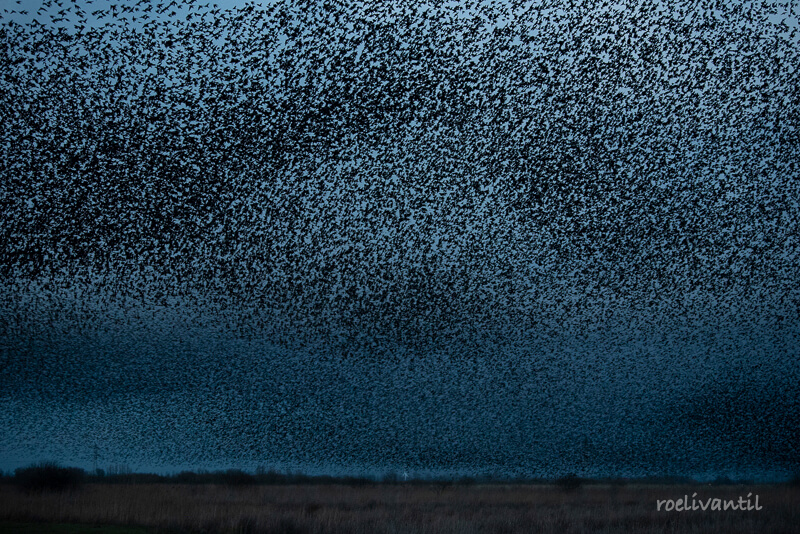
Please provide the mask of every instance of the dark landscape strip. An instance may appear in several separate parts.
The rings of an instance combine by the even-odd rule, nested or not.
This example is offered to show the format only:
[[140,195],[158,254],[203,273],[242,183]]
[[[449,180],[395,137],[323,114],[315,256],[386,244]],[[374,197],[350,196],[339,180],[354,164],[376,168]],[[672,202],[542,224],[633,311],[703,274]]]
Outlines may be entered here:
[[102,525],[63,523],[8,522],[0,522],[0,534],[149,534],[153,531],[144,527],[132,526]]

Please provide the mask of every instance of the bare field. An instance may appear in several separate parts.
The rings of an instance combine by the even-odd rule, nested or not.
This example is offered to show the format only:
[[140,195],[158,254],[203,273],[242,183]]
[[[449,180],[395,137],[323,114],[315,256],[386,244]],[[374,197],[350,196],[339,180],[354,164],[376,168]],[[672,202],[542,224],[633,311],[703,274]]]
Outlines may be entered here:
[[[238,487],[215,485],[145,484],[130,485],[93,483],[76,490],[59,493],[25,493],[10,485],[0,485],[0,523],[38,522],[146,526],[152,532],[309,533],[481,533],[556,532],[563,534],[584,532],[701,533],[709,532],[742,533],[764,532],[779,533],[800,532],[800,488],[793,486],[628,485],[624,486],[587,485],[573,490],[544,485],[474,485],[470,486],[404,485],[265,485]],[[656,500],[687,498],[691,507],[693,493],[697,501],[713,498],[738,500],[758,497],[762,510],[657,512]]]

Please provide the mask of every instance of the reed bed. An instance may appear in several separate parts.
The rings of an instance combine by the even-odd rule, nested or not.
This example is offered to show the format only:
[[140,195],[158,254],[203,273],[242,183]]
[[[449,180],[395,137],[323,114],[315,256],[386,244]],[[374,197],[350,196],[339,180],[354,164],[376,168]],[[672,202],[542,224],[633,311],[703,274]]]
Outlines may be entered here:
[[[648,486],[644,485],[612,486],[590,485],[571,490],[549,485],[488,485],[454,486],[383,484],[360,486],[335,485],[258,485],[246,486],[159,484],[114,484],[92,483],[64,492],[25,492],[9,484],[0,485],[0,522],[30,522],[144,526],[157,533],[240,533],[244,534],[299,533],[412,533],[416,534],[550,532],[562,534],[585,532],[702,533],[800,532],[800,488],[793,486]],[[656,511],[656,500],[677,498],[697,492],[697,499],[715,498],[730,499],[758,494],[761,511]]]

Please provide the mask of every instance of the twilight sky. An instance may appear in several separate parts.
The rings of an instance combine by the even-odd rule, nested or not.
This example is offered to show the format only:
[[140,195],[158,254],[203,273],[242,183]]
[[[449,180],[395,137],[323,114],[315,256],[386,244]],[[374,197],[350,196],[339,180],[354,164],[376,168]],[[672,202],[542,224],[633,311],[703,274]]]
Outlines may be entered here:
[[328,473],[447,473],[549,476],[659,475],[785,477],[800,470],[800,154],[797,82],[800,54],[797,5],[727,2],[709,10],[696,2],[607,4],[547,2],[414,3],[400,9],[391,2],[313,2],[108,4],[79,1],[5,3],[0,18],[0,470],[48,459],[86,467],[126,464],[141,471],[260,466]]

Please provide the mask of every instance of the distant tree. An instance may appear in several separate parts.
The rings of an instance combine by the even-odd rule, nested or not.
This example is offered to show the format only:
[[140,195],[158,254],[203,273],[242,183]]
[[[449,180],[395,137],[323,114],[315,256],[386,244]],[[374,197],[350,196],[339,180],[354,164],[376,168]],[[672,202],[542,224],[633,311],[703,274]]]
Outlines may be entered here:
[[113,464],[109,466],[108,470],[108,474],[112,476],[120,476],[129,475],[133,473],[133,471],[129,465],[120,463],[118,464]]
[[272,468],[268,469],[263,467],[259,467],[256,472],[256,479],[258,483],[267,484],[273,484],[285,482],[287,478],[287,476]]
[[236,486],[251,485],[257,481],[254,476],[240,469],[228,469],[227,471],[220,473],[220,478],[223,483],[229,485]]
[[[341,482],[349,486],[354,487],[364,486],[370,483],[369,479],[362,477],[347,476],[341,479],[340,478]],[[325,477],[326,480],[322,480],[322,477],[316,477],[319,479],[319,483],[331,483],[336,481],[331,477]]]
[[583,484],[583,480],[573,473],[571,473],[563,477],[556,480],[556,485],[566,491],[572,491],[577,489]]
[[45,462],[25,468],[16,469],[14,480],[19,487],[25,491],[31,492],[54,491],[62,491],[74,489],[80,486],[84,479],[86,474],[84,470],[79,468],[72,468],[60,467],[56,462]]
[[182,471],[176,475],[175,474],[174,480],[179,483],[184,484],[194,484],[198,483],[198,476],[196,473],[189,471]]

